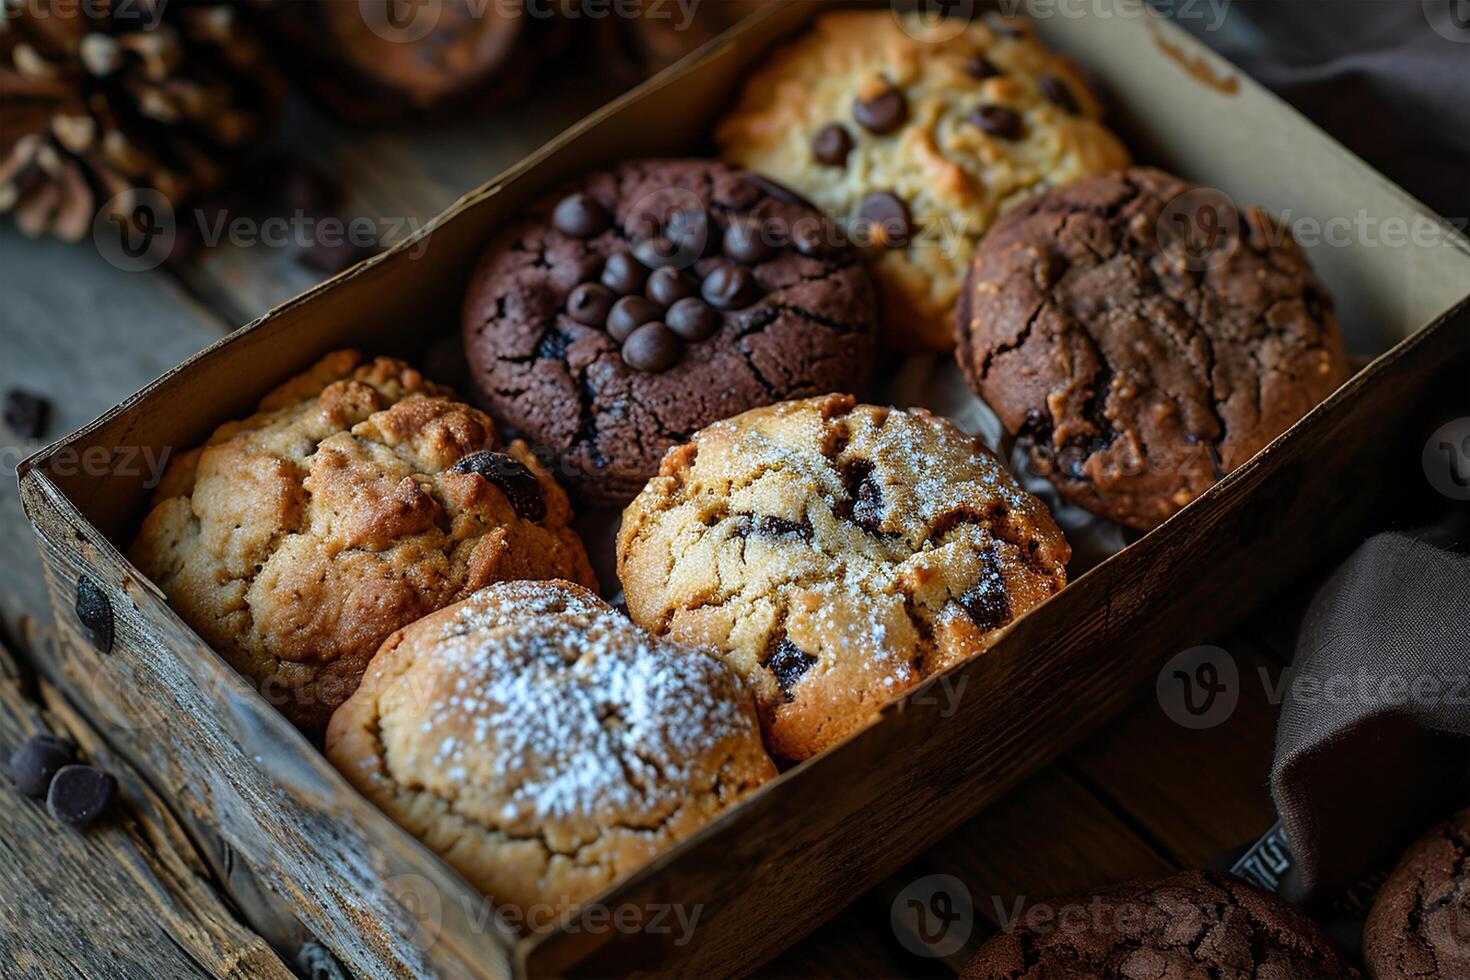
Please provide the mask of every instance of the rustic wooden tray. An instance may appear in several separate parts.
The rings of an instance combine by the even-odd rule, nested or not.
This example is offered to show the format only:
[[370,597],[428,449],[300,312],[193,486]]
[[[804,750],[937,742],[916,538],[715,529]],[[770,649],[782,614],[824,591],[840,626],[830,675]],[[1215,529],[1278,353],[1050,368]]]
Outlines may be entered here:
[[[1337,297],[1354,351],[1381,354],[1327,402],[1181,514],[1092,570],[1017,625],[988,655],[931,681],[886,711],[880,723],[804,763],[550,932],[519,939],[451,869],[350,789],[319,753],[195,635],[123,556],[149,497],[140,455],[195,446],[221,421],[246,413],[269,388],[336,346],[420,356],[426,336],[454,332],[463,287],[483,241],[528,201],[560,180],[623,155],[702,152],[709,126],[760,54],[831,4],[808,0],[771,9],[705,52],[600,111],[452,208],[416,238],[287,303],[188,361],[100,418],[21,464],[21,495],[38,537],[62,638],[45,667],[66,694],[149,779],[213,856],[235,897],[268,936],[299,922],[359,975],[511,976],[515,975],[728,974],[749,968],[794,940],[1125,705],[1163,656],[1230,626],[1330,545],[1350,541],[1385,492],[1382,462],[1424,387],[1464,369],[1470,353],[1470,248],[1447,232],[1389,245],[1387,235],[1310,248],[1313,261]],[[1293,219],[1439,223],[1423,207],[1221,60],[1135,2],[1039,21],[1047,40],[1077,57],[1128,112],[1116,122],[1139,156]],[[697,920],[691,936],[670,909]]]

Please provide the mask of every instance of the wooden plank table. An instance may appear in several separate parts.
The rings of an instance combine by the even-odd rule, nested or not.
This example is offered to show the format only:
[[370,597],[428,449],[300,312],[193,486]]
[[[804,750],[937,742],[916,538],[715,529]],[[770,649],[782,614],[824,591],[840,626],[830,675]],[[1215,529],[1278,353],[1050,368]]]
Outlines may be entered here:
[[[1240,705],[1225,725],[1196,731],[1172,722],[1151,690],[1115,724],[1030,780],[762,969],[762,977],[952,977],[977,945],[1029,904],[1154,870],[1204,866],[1261,835],[1275,819],[1265,785],[1276,711],[1259,676],[1278,677],[1302,602],[1299,595],[1260,615],[1241,633],[1216,641],[1236,658],[1243,680]],[[230,901],[218,861],[203,853],[149,788],[27,664],[50,639],[50,615],[29,532],[13,490],[0,494],[0,756],[29,734],[46,728],[65,735],[121,780],[121,803],[107,823],[85,835],[70,833],[0,779],[0,960],[9,976],[281,976],[310,971],[295,948],[273,948]],[[24,387],[46,395],[54,407],[42,439],[49,441],[80,425],[228,330],[311,284],[317,277],[294,264],[291,250],[223,245],[182,268],[123,273],[86,248],[25,240],[7,226],[0,233],[0,388]],[[418,136],[346,132],[305,109],[294,109],[286,140],[344,185],[343,216],[373,215],[400,229],[427,220],[458,196],[533,148],[600,98],[596,87],[575,78],[490,129],[478,124]],[[8,470],[34,447],[0,442]]]

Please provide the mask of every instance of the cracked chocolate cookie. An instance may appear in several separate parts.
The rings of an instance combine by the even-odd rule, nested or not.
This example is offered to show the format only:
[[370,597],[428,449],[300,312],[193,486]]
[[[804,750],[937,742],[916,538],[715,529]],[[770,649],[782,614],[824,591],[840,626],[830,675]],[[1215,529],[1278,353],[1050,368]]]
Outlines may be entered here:
[[1379,890],[1364,930],[1364,960],[1370,975],[1378,980],[1417,980],[1470,976],[1470,808],[1431,830],[1405,852],[1388,881]]
[[748,690],[713,655],[650,637],[594,595],[569,583],[499,583],[393,634],[373,659],[358,691],[333,716],[326,740],[327,756],[356,788],[433,849],[527,931],[554,923],[561,913],[614,884],[777,774],[763,746]]
[[832,391],[865,391],[874,370],[877,302],[863,265],[819,213],[784,189],[752,174],[702,160],[639,160],[589,177],[551,197],[496,240],[483,257],[466,299],[462,337],[481,398],[493,413],[556,455],[562,475],[583,498],[602,504],[625,504],[653,474],[664,452],[710,422],[783,399]]
[[954,310],[976,243],[1000,213],[1032,192],[1129,165],[1127,150],[1100,122],[1100,106],[1071,62],[1041,45],[1027,20],[997,18],[964,20],[909,15],[898,17],[886,10],[837,12],[821,16],[808,34],[774,54],[747,83],[740,104],[715,132],[724,159],[781,180],[844,221],[872,266],[881,297],[885,340],[895,348],[949,350],[953,344]]
[[1094,980],[1099,977],[1162,980],[1278,980],[1355,978],[1359,976],[1320,927],[1301,910],[1230,875],[1204,870],[1142,878],[1114,886],[1097,894],[1032,906],[1014,926],[986,942],[963,971],[960,980]]
[[755,689],[768,746],[774,755],[793,762],[811,756],[872,721],[883,706],[930,676],[985,651],[1011,622],[1063,587],[1070,549],[1042,502],[1023,492],[976,440],[929,412],[859,406],[851,396],[834,395],[765,407],[710,426],[667,455],[658,474],[625,512],[617,543],[618,572],[633,621],[656,633],[715,648]]
[[1337,388],[1349,375],[1343,337],[1330,298],[1287,229],[1255,207],[1237,215],[1223,197],[1154,169],[1136,168],[1035,196],[1003,217],[980,245],[958,315],[959,360],[972,386],[1027,449],[1034,466],[1074,502],[1122,524],[1145,530],[1158,525],[1248,459]]
[[502,447],[491,419],[400,361],[339,350],[266,396],[255,416],[221,426],[206,444],[172,460],[129,556],[162,589],[175,611],[297,726],[317,732],[355,688],[369,659],[389,633],[497,579],[564,578],[596,584],[581,541],[569,526],[572,514],[565,494],[520,441]]

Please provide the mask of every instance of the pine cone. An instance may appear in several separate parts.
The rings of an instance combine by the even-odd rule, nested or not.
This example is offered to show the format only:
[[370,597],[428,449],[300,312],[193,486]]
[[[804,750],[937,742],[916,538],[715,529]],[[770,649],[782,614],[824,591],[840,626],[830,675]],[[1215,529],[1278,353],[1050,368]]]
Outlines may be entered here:
[[[154,189],[176,205],[223,186],[240,150],[263,136],[285,92],[257,37],[230,3],[144,0],[116,3],[105,0],[3,0],[0,19],[0,212],[14,212],[18,226],[29,236],[49,233],[73,242],[85,236],[102,204],[130,190]],[[116,211],[131,213],[125,198]]]

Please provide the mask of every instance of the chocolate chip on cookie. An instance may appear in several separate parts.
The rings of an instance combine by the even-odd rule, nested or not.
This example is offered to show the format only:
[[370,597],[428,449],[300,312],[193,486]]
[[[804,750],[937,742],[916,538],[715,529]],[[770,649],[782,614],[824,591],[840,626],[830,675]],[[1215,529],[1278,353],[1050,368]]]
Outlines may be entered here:
[[1064,79],[1052,74],[1043,74],[1038,77],[1038,85],[1043,95],[1050,101],[1070,114],[1077,114],[1082,110],[1071,87]]
[[869,236],[875,244],[889,248],[906,248],[913,231],[913,219],[909,208],[905,201],[892,192],[883,191],[873,193],[864,198],[859,209],[860,220],[866,225]]
[[492,451],[482,451],[466,456],[449,469],[453,472],[465,474],[472,473],[480,475],[503,492],[518,516],[525,520],[536,522],[544,520],[548,512],[540,481],[527,466],[511,455]]
[[1349,373],[1343,337],[1325,290],[1289,233],[1256,209],[1247,210],[1237,228],[1225,228],[1200,264],[1174,252],[1169,243],[1173,211],[1199,189],[1155,169],[1137,168],[1050,191],[1022,202],[1000,219],[981,242],[959,311],[959,360],[972,386],[1028,451],[1033,465],[1074,502],[1120,523],[1144,530],[1155,527],[1252,456],[1340,385]]
[[904,125],[908,118],[908,106],[903,92],[896,88],[889,87],[868,99],[860,96],[855,99],[853,107],[853,117],[862,127],[878,135],[886,135],[895,132]]
[[1023,134],[1023,123],[1021,115],[1008,107],[997,105],[985,105],[975,109],[969,117],[972,122],[988,134],[1010,140],[1019,139]]
[[845,127],[838,123],[832,123],[819,130],[812,140],[813,155],[816,160],[825,165],[835,167],[844,165],[854,146],[852,136]]
[[[625,503],[656,470],[663,452],[709,422],[779,399],[831,390],[862,391],[871,380],[876,358],[876,300],[859,256],[840,239],[825,217],[790,190],[752,173],[705,160],[637,160],[585,178],[535,207],[489,244],[464,304],[463,338],[475,385],[491,410],[559,458],[569,481],[592,502]],[[611,215],[606,226],[585,216]]]
[[932,675],[987,650],[1006,626],[1064,586],[1069,547],[1042,503],[1019,489],[1001,466],[970,435],[926,412],[859,406],[850,396],[831,395],[760,408],[708,427],[665,457],[660,472],[624,513],[618,540],[618,571],[632,619],[646,628],[717,650],[755,689],[771,753],[792,762],[806,758],[870,723],[883,706]]

